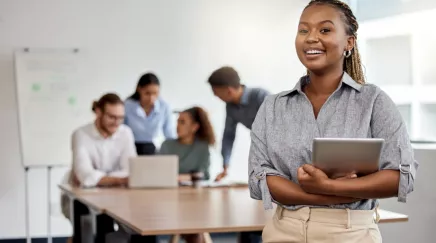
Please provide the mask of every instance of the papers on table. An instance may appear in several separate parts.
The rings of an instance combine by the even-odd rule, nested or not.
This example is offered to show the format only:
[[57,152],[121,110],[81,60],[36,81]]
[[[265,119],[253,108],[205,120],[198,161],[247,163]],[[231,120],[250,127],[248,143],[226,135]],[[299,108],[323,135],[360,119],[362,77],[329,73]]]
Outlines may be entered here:
[[[228,180],[230,181],[222,181],[218,182],[212,181],[203,181],[199,182],[199,186],[202,187],[244,187],[248,186],[248,183],[244,181],[232,181]],[[192,181],[184,181],[179,183],[182,186],[193,186]]]

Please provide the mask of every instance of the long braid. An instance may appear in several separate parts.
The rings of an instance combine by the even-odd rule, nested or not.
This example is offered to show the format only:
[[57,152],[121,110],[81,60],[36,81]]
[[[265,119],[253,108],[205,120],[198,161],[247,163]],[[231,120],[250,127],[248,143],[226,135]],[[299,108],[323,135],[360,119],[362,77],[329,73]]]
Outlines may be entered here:
[[[311,0],[306,7],[307,8],[313,5],[318,5],[327,4],[337,9],[343,13],[343,19],[345,23],[346,27],[346,31],[348,35],[353,36],[357,39],[357,31],[359,26],[357,20],[352,11],[350,7],[345,3],[341,1],[337,0]],[[344,65],[344,70],[358,83],[363,84],[365,83],[365,79],[362,67],[361,58],[357,46],[357,41],[354,47],[351,51],[351,57],[345,58]]]

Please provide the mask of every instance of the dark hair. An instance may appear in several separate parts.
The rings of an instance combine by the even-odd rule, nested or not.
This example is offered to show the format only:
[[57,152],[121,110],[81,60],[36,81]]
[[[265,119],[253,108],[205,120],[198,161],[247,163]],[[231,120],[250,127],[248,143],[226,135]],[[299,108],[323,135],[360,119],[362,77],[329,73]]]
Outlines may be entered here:
[[[328,5],[333,7],[338,10],[342,13],[342,18],[346,27],[346,32],[348,36],[353,36],[357,39],[357,31],[359,26],[357,20],[352,11],[350,7],[345,3],[341,1],[337,0],[311,0],[305,9],[313,5]],[[365,83],[365,78],[363,72],[361,60],[359,52],[357,46],[357,41],[354,47],[351,51],[351,57],[345,57],[344,64],[344,70],[357,82],[362,84]]]
[[135,91],[129,98],[136,100],[138,100],[140,99],[140,95],[137,89],[140,88],[150,85],[152,85],[152,84],[160,86],[160,82],[158,78],[155,74],[151,73],[146,73],[141,76],[137,84]]
[[237,72],[234,68],[228,66],[224,66],[214,71],[211,75],[208,80],[208,83],[213,87],[234,87],[236,88],[240,86],[240,78]]
[[108,93],[104,95],[97,101],[94,101],[92,105],[92,111],[95,112],[97,108],[103,111],[104,111],[106,105],[108,104],[112,105],[119,104],[123,104],[123,102],[120,97],[116,94],[112,93]]
[[203,108],[195,106],[196,107],[193,107],[183,111],[189,114],[195,122],[199,124],[199,128],[197,131],[196,136],[197,138],[206,142],[210,145],[214,145],[216,141],[213,128],[211,124],[207,113]]

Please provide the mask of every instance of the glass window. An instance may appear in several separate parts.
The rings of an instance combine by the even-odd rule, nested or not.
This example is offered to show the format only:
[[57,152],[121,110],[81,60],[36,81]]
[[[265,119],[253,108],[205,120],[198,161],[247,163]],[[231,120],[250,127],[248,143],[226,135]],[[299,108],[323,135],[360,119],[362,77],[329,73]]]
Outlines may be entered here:
[[412,140],[429,141],[436,141],[436,63],[434,58],[436,54],[436,32],[429,31],[427,23],[436,23],[436,0],[416,0],[412,1],[400,0],[348,0],[356,15],[360,24],[358,36],[358,43],[364,65],[367,82],[376,84],[386,91],[397,105],[405,121]]
[[410,13],[436,8],[436,1],[432,0],[349,0],[345,2],[347,2],[354,8],[355,13],[361,21],[373,19],[378,19],[397,15]]

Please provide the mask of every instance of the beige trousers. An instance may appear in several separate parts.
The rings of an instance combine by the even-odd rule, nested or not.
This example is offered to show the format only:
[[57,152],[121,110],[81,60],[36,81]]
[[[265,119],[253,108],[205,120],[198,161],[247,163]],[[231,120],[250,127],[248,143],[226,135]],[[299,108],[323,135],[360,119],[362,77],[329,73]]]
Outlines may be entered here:
[[309,208],[307,207],[294,211],[284,209],[278,206],[275,214],[267,223],[263,230],[262,237],[263,242],[268,243],[322,243],[381,243],[382,240],[380,232],[374,218],[374,210],[354,210],[319,208]]

